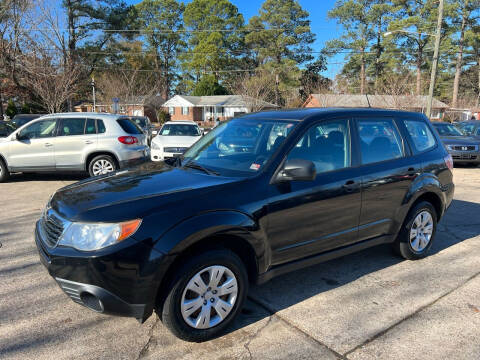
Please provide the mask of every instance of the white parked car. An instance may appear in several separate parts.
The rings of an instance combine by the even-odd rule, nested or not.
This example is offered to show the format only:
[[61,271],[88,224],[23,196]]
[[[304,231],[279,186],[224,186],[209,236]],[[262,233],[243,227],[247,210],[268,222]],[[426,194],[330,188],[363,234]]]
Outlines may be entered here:
[[156,137],[153,138],[151,145],[151,161],[161,161],[169,158],[173,158],[181,155],[199,139],[201,138],[202,132],[196,123],[192,121],[171,121],[164,124]]

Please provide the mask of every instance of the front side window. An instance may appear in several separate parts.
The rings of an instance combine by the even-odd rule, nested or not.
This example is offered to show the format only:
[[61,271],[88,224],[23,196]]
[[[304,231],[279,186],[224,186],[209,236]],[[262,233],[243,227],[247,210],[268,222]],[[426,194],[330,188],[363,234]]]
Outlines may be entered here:
[[199,129],[197,125],[175,124],[165,124],[162,128],[160,132],[161,137],[162,136],[199,136],[200,134]]
[[[405,120],[404,122],[413,144],[415,152],[418,153],[428,150],[434,147],[436,143],[435,138],[430,129],[424,122],[411,120]],[[458,131],[459,130],[452,126],[454,130]]]
[[344,168],[349,167],[351,163],[350,148],[350,134],[347,120],[335,120],[333,121],[323,122],[310,128],[288,155],[287,160],[296,159],[311,160],[315,165],[317,173],[327,172]]
[[283,121],[260,119],[235,119],[222,123],[211,131],[192,146],[185,154],[182,162],[186,167],[190,163],[195,163],[224,176],[251,176],[259,172],[270,159],[275,152],[283,143],[296,125],[297,121]]
[[85,123],[86,119],[84,118],[65,118],[61,120],[57,136],[66,136],[83,135],[84,133]]
[[399,158],[404,155],[403,150],[402,141],[398,131],[392,119],[367,120],[359,119],[357,123],[360,140],[361,155],[363,164],[367,164],[385,161]]
[[182,107],[182,115],[188,115],[189,113],[189,108],[187,107]]
[[29,139],[44,138],[53,137],[55,132],[56,124],[56,119],[47,119],[45,120],[38,121],[32,124],[21,130],[19,134],[22,139]]

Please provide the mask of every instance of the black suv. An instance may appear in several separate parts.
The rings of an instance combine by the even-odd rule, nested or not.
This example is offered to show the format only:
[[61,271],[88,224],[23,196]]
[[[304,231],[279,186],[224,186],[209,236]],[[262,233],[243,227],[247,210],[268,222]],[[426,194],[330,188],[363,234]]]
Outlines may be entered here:
[[[434,239],[437,224],[452,201],[454,186],[452,182],[452,160],[428,120],[422,114],[368,109],[306,109],[302,110],[266,112],[246,115],[221,124],[192,146],[183,156],[168,163],[146,164],[142,167],[85,180],[60,189],[53,195],[36,227],[36,243],[43,263],[62,289],[72,300],[97,312],[134,317],[141,321],[147,319],[155,309],[165,325],[178,337],[192,341],[203,341],[218,335],[238,314],[244,302],[250,282],[264,282],[277,275],[383,243],[391,243],[398,254],[410,260],[426,257]],[[242,132],[243,147],[229,135]]]

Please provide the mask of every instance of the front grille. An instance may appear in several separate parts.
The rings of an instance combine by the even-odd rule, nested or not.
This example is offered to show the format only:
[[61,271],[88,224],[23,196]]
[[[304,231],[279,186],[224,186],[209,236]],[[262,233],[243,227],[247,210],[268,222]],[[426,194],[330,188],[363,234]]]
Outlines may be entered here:
[[475,145],[455,145],[454,147],[453,145],[453,150],[458,151],[475,151],[477,150],[477,146]]
[[56,246],[58,241],[64,230],[63,222],[51,211],[48,211],[42,218],[40,224],[42,231],[43,235],[43,239],[46,245],[52,247]]
[[189,148],[185,147],[164,147],[163,151],[167,153],[181,153],[183,154]]

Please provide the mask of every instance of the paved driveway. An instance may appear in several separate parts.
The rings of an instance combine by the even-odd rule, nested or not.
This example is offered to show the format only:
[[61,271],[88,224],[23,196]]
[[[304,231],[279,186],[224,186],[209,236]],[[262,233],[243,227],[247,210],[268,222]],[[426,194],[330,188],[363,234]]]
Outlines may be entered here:
[[50,194],[58,188],[79,179],[70,177],[36,176],[16,176],[11,183],[0,184],[0,241],[3,245],[0,250],[0,358],[35,359],[97,358],[208,359],[327,359],[331,358],[366,359],[374,358],[389,359],[480,359],[480,168],[456,168],[455,172],[456,190],[455,200],[439,227],[432,256],[420,261],[404,261],[393,255],[388,246],[382,246],[283,276],[252,289],[243,313],[227,335],[209,342],[200,344],[187,343],[174,338],[153,315],[143,326],[133,319],[104,316],[91,312],[72,302],[64,295],[39,262],[32,235],[34,224]]

